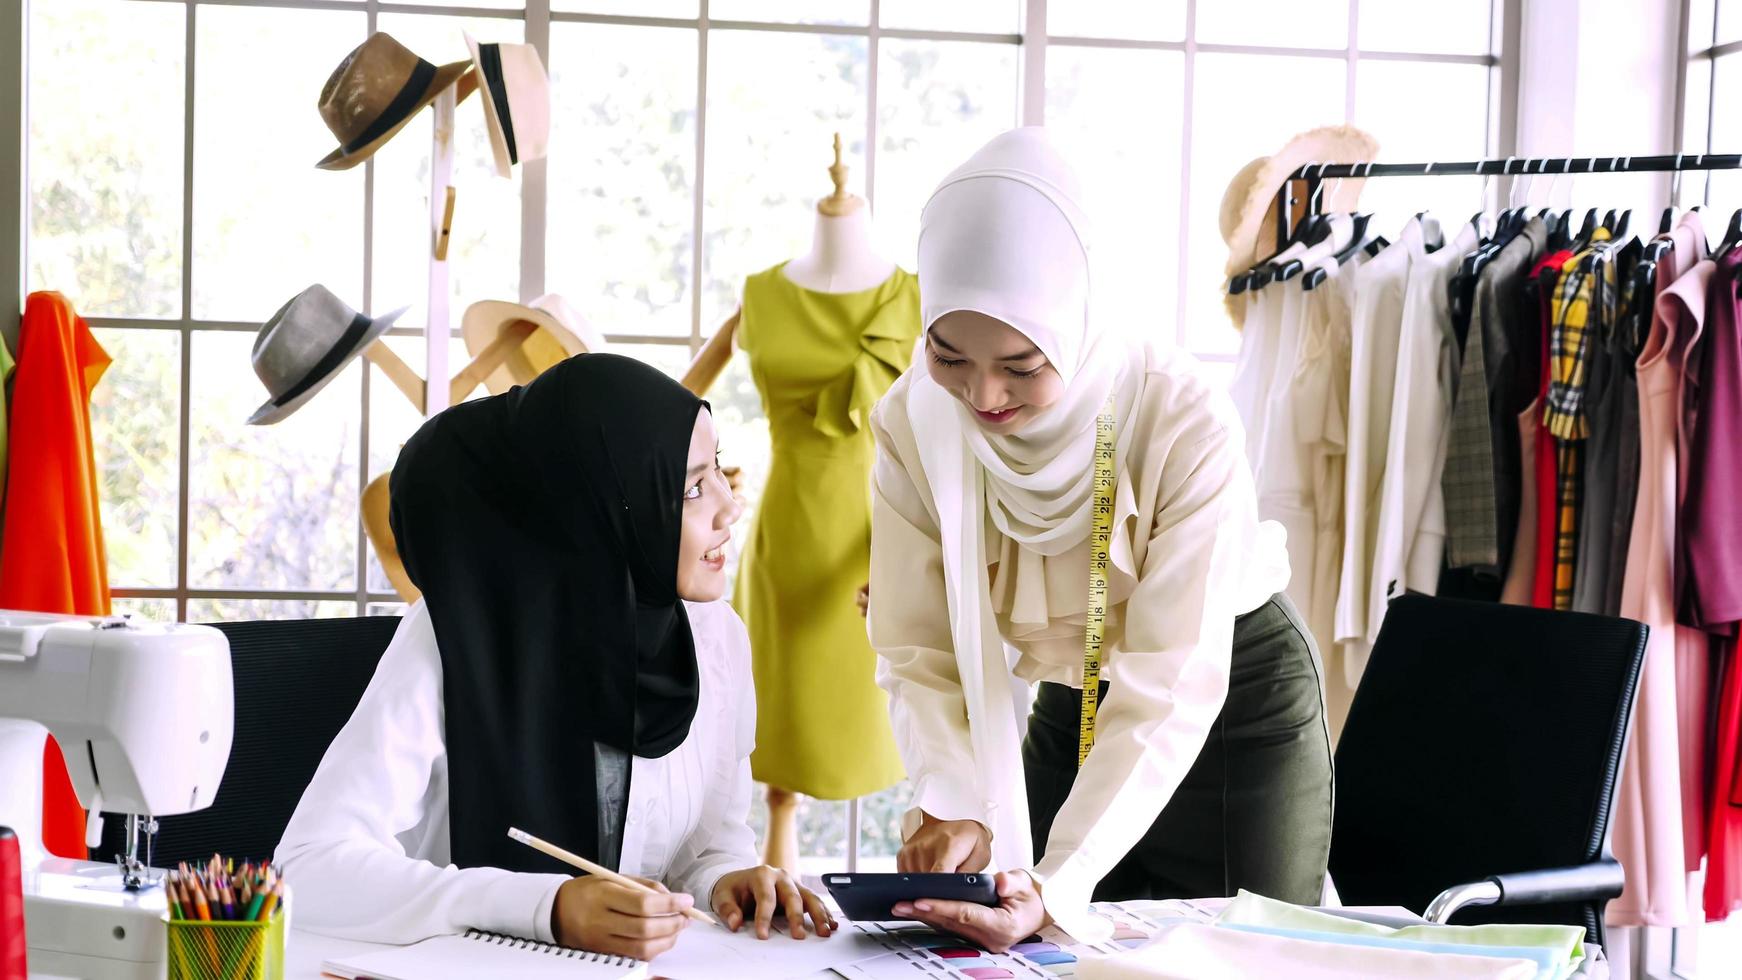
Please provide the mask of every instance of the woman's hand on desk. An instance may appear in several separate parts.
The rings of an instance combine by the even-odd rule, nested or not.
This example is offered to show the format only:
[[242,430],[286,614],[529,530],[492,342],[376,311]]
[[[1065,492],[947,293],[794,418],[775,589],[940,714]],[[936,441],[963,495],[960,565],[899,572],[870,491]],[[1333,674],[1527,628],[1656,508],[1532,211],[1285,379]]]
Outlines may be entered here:
[[784,912],[793,939],[805,939],[805,917],[808,913],[815,934],[827,938],[838,925],[823,903],[815,894],[800,886],[783,870],[764,865],[729,873],[721,878],[714,889],[713,907],[723,924],[734,933],[745,924],[747,914],[753,914],[756,932],[760,940],[769,938],[773,916]]
[[955,901],[929,900],[897,904],[892,911],[899,917],[918,920],[939,930],[955,934],[995,952],[1003,952],[1037,932],[1049,922],[1036,882],[1026,871],[998,872],[996,879],[1000,906],[992,907]]
[[911,873],[934,873],[979,872],[990,864],[990,833],[984,825],[974,820],[941,821],[928,814],[923,815],[921,825],[903,845],[897,856],[897,871]]
[[670,893],[662,884],[646,879],[635,879],[656,889],[657,895],[632,889],[601,878],[582,875],[560,885],[552,910],[553,935],[559,945],[648,961],[673,947],[689,920],[681,911],[695,904],[690,895]]

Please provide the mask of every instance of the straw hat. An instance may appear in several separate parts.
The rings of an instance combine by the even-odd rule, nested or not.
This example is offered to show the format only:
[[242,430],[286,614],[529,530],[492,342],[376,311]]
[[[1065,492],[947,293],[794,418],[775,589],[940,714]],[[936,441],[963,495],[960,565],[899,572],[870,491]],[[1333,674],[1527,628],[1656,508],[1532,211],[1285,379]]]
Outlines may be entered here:
[[497,175],[509,178],[513,164],[544,158],[547,154],[550,125],[550,97],[548,76],[537,51],[532,45],[516,43],[479,43],[467,32],[465,40],[478,67],[484,112]]
[[[1293,137],[1276,154],[1251,160],[1234,175],[1223,196],[1219,217],[1221,235],[1229,248],[1224,281],[1273,253],[1278,220],[1274,205],[1277,194],[1290,173],[1308,164],[1369,162],[1377,156],[1378,144],[1374,137],[1354,127],[1338,125],[1314,129]],[[1350,211],[1354,209],[1365,180],[1349,179],[1332,189],[1328,187],[1320,202],[1322,211]],[[1236,327],[1240,327],[1244,314],[1246,294],[1228,296],[1224,289],[1224,301]]]
[[466,60],[438,67],[424,60],[385,33],[377,32],[351,52],[333,71],[322,90],[318,107],[323,119],[340,145],[315,165],[320,169],[345,170],[365,161],[471,66]]
[[356,312],[325,287],[315,283],[287,302],[260,328],[251,354],[253,368],[270,396],[247,421],[251,425],[276,423],[292,414],[339,374],[346,364],[382,335],[406,309],[402,308],[375,319]]
[[532,322],[536,328],[483,383],[492,394],[500,394],[515,385],[524,385],[557,363],[576,354],[602,351],[606,345],[603,336],[559,295],[552,293],[535,299],[531,305],[492,300],[477,302],[468,307],[462,318],[462,334],[468,352],[475,357],[512,325],[522,320]]

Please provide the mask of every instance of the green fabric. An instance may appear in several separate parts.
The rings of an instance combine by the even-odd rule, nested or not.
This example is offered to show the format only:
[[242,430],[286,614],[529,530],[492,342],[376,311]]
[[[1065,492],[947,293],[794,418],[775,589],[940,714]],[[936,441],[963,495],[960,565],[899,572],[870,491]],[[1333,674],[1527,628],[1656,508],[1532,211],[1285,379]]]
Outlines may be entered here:
[[1238,896],[1218,918],[1220,924],[1286,929],[1378,938],[1389,938],[1449,945],[1461,945],[1544,948],[1555,952],[1564,966],[1559,975],[1569,976],[1584,959],[1583,940],[1586,931],[1578,926],[1494,924],[1468,926],[1428,924],[1397,928],[1345,918],[1271,899],[1242,890]]
[[874,681],[876,658],[853,596],[869,579],[871,480],[874,452],[869,416],[871,408],[910,363],[921,330],[917,278],[899,268],[881,286],[842,295],[817,292],[793,284],[778,266],[747,278],[737,336],[761,398],[772,444],[767,478],[737,576],[733,603],[749,632],[758,709],[752,772],[757,781],[821,799],[848,799],[877,792],[903,779],[903,765],[891,730],[886,697]]

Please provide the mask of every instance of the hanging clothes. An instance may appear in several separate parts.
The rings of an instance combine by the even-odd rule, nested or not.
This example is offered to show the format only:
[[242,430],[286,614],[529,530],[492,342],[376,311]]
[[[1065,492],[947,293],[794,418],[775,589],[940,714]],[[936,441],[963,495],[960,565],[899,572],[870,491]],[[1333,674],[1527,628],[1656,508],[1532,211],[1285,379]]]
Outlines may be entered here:
[[1389,446],[1403,316],[1412,267],[1443,241],[1437,220],[1420,215],[1407,223],[1398,240],[1356,272],[1352,322],[1351,369],[1346,465],[1343,555],[1335,618],[1335,640],[1344,645],[1343,666],[1348,685],[1358,684],[1375,636],[1369,632],[1373,557],[1379,533],[1380,496]]
[[1612,315],[1616,283],[1613,263],[1601,257],[1601,244],[1610,240],[1609,230],[1600,226],[1593,233],[1591,246],[1567,262],[1555,291],[1550,356],[1550,384],[1544,419],[1558,445],[1552,606],[1556,609],[1571,610],[1578,548],[1579,522],[1583,497],[1583,454],[1589,430],[1585,401],[1588,369],[1594,326]]
[[[1710,259],[1701,259],[1667,288],[1658,303],[1659,313],[1673,328],[1673,340],[1666,345],[1663,363],[1653,369],[1669,375],[1670,429],[1675,451],[1672,495],[1667,507],[1673,512],[1676,532],[1671,545],[1671,610],[1676,608],[1678,590],[1687,577],[1687,538],[1679,516],[1686,499],[1692,461],[1690,438],[1698,392],[1697,366],[1702,348],[1708,295],[1717,264]],[[1677,692],[1680,738],[1685,865],[1688,872],[1699,871],[1705,858],[1709,810],[1707,793],[1708,725],[1715,674],[1709,634],[1678,622],[1675,627]],[[1698,247],[1704,252],[1703,237]]]
[[1562,249],[1547,255],[1533,270],[1529,282],[1529,293],[1536,299],[1540,338],[1536,454],[1536,562],[1533,572],[1532,606],[1539,608],[1552,609],[1557,531],[1558,470],[1559,445],[1546,423],[1546,411],[1551,383],[1553,362],[1551,356],[1555,300],[1562,270],[1573,258],[1573,252]]
[[1478,229],[1469,224],[1447,245],[1411,264],[1405,301],[1392,402],[1390,431],[1380,492],[1380,507],[1369,582],[1367,638],[1370,643],[1377,638],[1389,601],[1407,591],[1435,595],[1443,562],[1446,527],[1441,473],[1444,467],[1456,365],[1456,341],[1448,298],[1449,283],[1464,255],[1479,245]]
[[[0,608],[84,615],[108,615],[110,605],[89,408],[91,393],[111,361],[64,296],[54,292],[35,292],[26,299],[11,407],[12,422],[28,418],[29,424],[10,424],[10,456],[0,552]],[[72,789],[60,750],[51,737],[45,749],[43,845],[56,855],[78,858],[86,856],[84,814]]]
[[1583,491],[1572,610],[1612,616],[1618,612],[1620,585],[1628,542],[1615,543],[1617,524],[1630,528],[1638,478],[1638,429],[1637,390],[1632,365],[1636,354],[1628,340],[1625,321],[1632,308],[1631,298],[1620,293],[1618,284],[1627,281],[1644,247],[1637,238],[1608,253],[1607,275],[1598,281],[1597,289],[1606,291],[1612,278],[1616,294],[1593,305],[1587,342],[1587,385],[1584,402],[1589,431],[1582,459],[1581,484]]
[[[1619,614],[1646,624],[1650,630],[1635,703],[1633,730],[1622,765],[1611,832],[1611,845],[1627,872],[1623,893],[1607,908],[1607,921],[1614,925],[1683,926],[1689,922],[1686,850],[1689,843],[1703,851],[1702,842],[1687,840],[1689,814],[1684,812],[1684,780],[1688,772],[1682,752],[1683,705],[1677,681],[1679,628],[1674,625],[1673,552],[1677,529],[1675,509],[1677,380],[1685,331],[1673,288],[1704,254],[1705,240],[1697,211],[1686,213],[1672,232],[1673,249],[1657,263],[1656,296],[1635,298],[1650,304],[1647,332],[1636,366],[1641,460]],[[1693,828],[1704,826],[1695,809]]]
[[1260,477],[1266,455],[1269,395],[1276,371],[1283,330],[1283,290],[1264,288],[1252,293],[1247,301],[1242,330],[1242,343],[1229,391],[1246,432],[1246,453],[1256,483]]
[[1547,227],[1541,218],[1534,218],[1497,252],[1476,278],[1471,307],[1473,318],[1464,346],[1451,421],[1451,433],[1443,481],[1448,523],[1447,562],[1453,568],[1473,568],[1499,576],[1509,569],[1516,534],[1521,493],[1518,414],[1534,394],[1534,373],[1521,385],[1522,330],[1519,305],[1526,271],[1541,258],[1547,243]]
[[749,629],[758,705],[754,777],[760,782],[821,799],[849,799],[877,792],[902,780],[903,768],[890,725],[886,696],[873,681],[876,659],[852,596],[869,578],[870,484],[874,454],[869,410],[911,362],[920,331],[918,279],[900,268],[873,289],[838,295],[808,290],[785,278],[783,264],[747,278],[736,342],[745,350],[769,425],[773,449],[769,475],[737,576],[734,605]]
[[1735,573],[1742,567],[1742,494],[1737,494],[1733,477],[1742,467],[1742,337],[1738,336],[1736,301],[1731,284],[1742,265],[1742,250],[1737,250],[1717,261],[1713,288],[1708,294],[1705,353],[1700,366],[1698,417],[1691,436],[1692,466],[1682,515],[1688,558],[1687,578],[1680,583],[1680,621],[1718,635],[1734,635],[1736,622],[1742,619],[1742,577]]

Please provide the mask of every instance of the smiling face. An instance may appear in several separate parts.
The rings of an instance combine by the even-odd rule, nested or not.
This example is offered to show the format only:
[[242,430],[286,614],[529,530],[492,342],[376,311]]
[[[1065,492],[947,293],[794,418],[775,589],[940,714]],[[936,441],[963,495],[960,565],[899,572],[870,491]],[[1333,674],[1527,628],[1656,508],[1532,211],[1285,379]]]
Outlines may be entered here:
[[1009,324],[978,312],[963,310],[943,314],[928,331],[925,338],[932,380],[969,407],[976,422],[989,431],[1012,434],[1057,402],[1064,392],[1064,382],[1053,365],[1032,341]]
[[683,509],[676,593],[683,599],[696,602],[714,601],[723,597],[726,586],[724,549],[730,538],[730,527],[741,515],[741,508],[734,498],[718,463],[718,442],[710,411],[698,411],[689,448],[683,496]]

